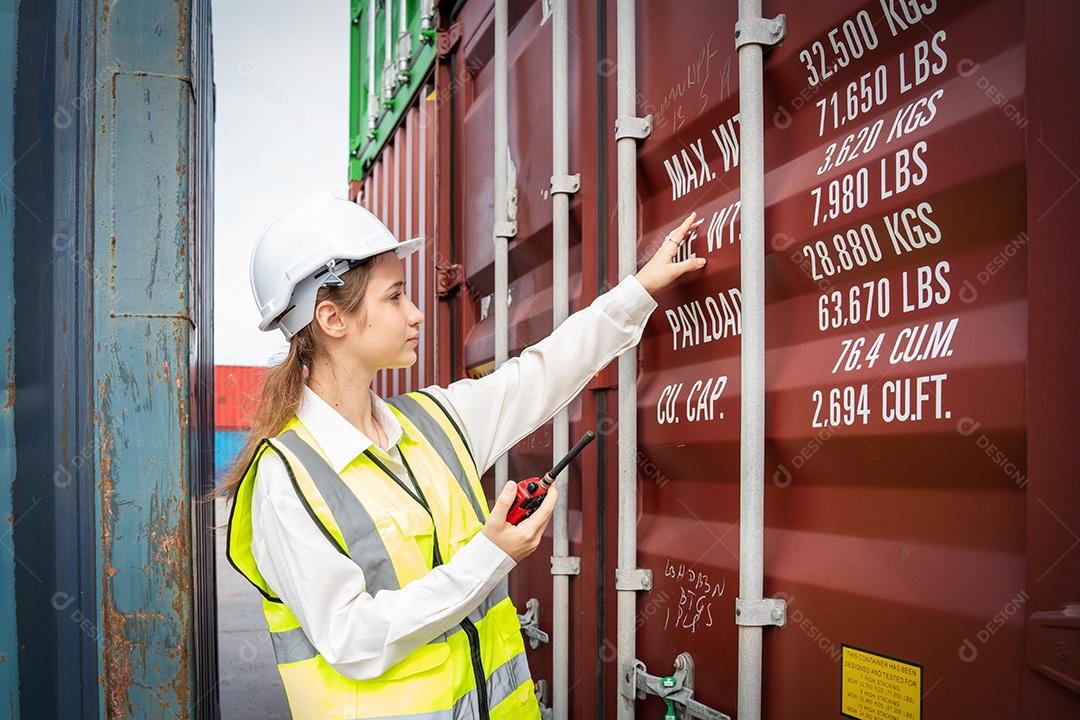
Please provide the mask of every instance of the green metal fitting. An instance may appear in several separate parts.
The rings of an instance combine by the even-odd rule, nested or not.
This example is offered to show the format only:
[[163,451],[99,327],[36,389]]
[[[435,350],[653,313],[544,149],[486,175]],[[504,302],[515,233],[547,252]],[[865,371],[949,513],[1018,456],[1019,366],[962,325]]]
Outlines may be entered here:
[[[674,706],[673,700],[669,699],[665,699],[667,706],[666,712],[664,720],[677,720],[677,715]],[[660,679],[660,684],[662,688],[677,688],[678,682],[674,676],[667,676]]]

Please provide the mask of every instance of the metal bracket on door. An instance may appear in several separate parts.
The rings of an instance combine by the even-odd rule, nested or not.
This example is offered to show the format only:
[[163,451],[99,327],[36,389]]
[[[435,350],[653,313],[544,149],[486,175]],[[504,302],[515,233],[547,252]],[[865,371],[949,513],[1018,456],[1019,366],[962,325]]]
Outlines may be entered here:
[[636,659],[629,664],[623,679],[622,692],[625,697],[643,699],[649,694],[657,696],[678,706],[676,710],[677,717],[681,719],[689,717],[704,720],[731,720],[730,716],[707,706],[693,699],[694,671],[694,664],[691,654],[684,652],[676,657],[674,675],[666,677],[655,676],[648,673],[643,662]]
[[[1080,662],[1077,649],[1080,645],[1080,602],[1069,602],[1058,610],[1033,612],[1027,620],[1027,659],[1029,666],[1073,693],[1080,693]],[[966,641],[973,654],[966,658],[964,648],[961,649],[961,660],[974,660],[977,652],[970,641]]]
[[539,616],[540,606],[538,598],[532,598],[527,601],[526,608],[526,613],[522,615],[518,615],[518,619],[523,633],[529,637],[530,647],[535,650],[541,642],[546,643],[550,641],[548,633],[540,630],[539,623]]
[[580,191],[581,181],[581,173],[571,175],[552,175],[550,183],[550,192],[552,195],[559,194],[575,194]]
[[773,47],[783,42],[786,36],[786,17],[783,13],[771,19],[761,18],[749,18],[737,21],[735,25],[735,43],[736,49],[749,44],[758,44],[767,47]]
[[551,572],[552,575],[561,575],[576,576],[580,575],[581,569],[581,561],[580,557],[574,556],[550,556]]
[[494,233],[496,237],[505,238],[509,238],[516,237],[518,228],[518,225],[516,221],[502,221],[494,223]]
[[652,570],[639,568],[635,569],[626,569],[616,568],[616,590],[648,591],[652,589]]
[[771,626],[786,627],[786,603],[783,599],[769,598],[764,598],[756,600],[746,600],[736,597],[735,621],[737,625],[746,626]]
[[631,117],[618,117],[615,124],[615,132],[616,140],[627,138],[632,138],[640,140],[646,139],[651,135],[652,129],[653,116],[650,114],[643,118]]

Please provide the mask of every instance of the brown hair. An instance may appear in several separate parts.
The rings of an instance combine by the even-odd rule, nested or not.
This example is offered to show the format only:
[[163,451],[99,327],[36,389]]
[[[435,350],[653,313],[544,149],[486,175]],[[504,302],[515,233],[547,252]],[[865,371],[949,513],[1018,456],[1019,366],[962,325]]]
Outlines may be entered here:
[[[224,496],[230,502],[235,500],[236,493],[257,448],[263,439],[275,437],[294,416],[298,410],[308,370],[317,356],[323,351],[316,329],[317,324],[313,321],[291,337],[288,353],[282,362],[268,371],[254,414],[253,425],[239,454],[213,495]],[[376,260],[379,255],[365,260],[339,276],[344,285],[321,287],[316,297],[316,306],[323,301],[331,301],[346,315],[357,312],[362,304]]]

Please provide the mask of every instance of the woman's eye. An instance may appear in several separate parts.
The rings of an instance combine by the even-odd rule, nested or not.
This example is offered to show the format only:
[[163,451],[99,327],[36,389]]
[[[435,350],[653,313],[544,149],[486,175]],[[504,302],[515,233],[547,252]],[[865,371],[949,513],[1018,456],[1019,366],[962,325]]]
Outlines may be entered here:
[[391,301],[395,301],[395,302],[400,299],[401,295],[401,293],[395,293],[390,297]]

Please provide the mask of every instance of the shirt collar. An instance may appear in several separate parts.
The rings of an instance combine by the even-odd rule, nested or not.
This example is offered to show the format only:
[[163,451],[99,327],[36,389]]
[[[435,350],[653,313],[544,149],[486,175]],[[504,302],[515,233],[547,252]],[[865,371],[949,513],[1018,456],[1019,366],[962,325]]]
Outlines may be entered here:
[[[322,449],[335,472],[340,473],[361,454],[370,447],[378,451],[373,441],[349,422],[336,410],[309,388],[305,386],[297,413],[298,418]],[[405,433],[399,421],[384,401],[373,391],[369,390],[374,412],[387,435],[391,446],[397,445]]]

